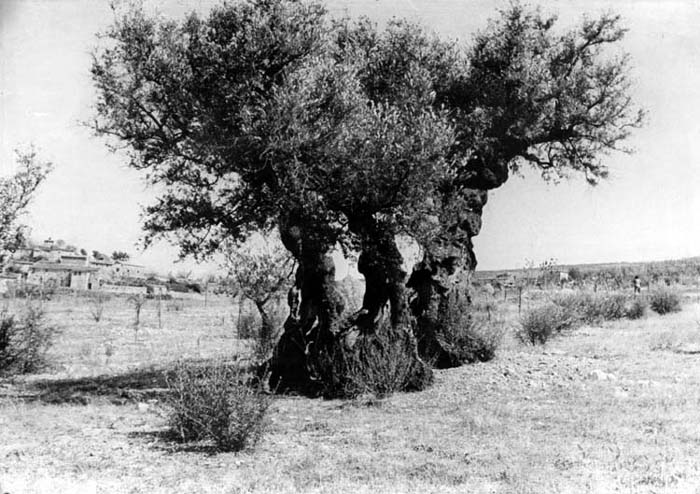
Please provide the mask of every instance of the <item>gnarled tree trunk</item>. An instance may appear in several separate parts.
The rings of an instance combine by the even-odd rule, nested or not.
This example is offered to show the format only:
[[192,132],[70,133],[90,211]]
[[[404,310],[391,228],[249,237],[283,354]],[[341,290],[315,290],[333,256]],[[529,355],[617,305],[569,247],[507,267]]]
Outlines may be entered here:
[[481,226],[481,214],[488,197],[485,190],[471,189],[444,207],[440,219],[442,233],[424,244],[424,258],[415,266],[407,285],[416,292],[410,308],[417,320],[416,333],[420,355],[438,368],[447,368],[463,364],[458,354],[446,345],[441,335],[445,329],[443,325],[449,318],[449,311],[460,310],[468,311],[471,300],[470,290],[472,274],[476,266],[476,260],[471,239],[479,233]]
[[342,395],[361,391],[363,379],[386,379],[388,383],[379,385],[380,391],[423,389],[432,382],[432,371],[419,356],[408,305],[405,284],[406,273],[402,269],[402,258],[394,240],[394,236],[373,222],[353,223],[355,233],[361,238],[361,251],[358,263],[360,272],[365,276],[366,287],[362,309],[356,314],[344,316],[345,303],[334,281],[335,271],[328,247],[321,242],[313,242],[315,237],[297,226],[284,227],[281,236],[285,245],[299,262],[294,289],[290,290],[290,313],[271,362],[271,386],[279,390],[294,390],[304,392],[323,392],[327,395]]
[[273,388],[281,391],[292,390],[303,392],[314,392],[314,374],[313,367],[314,357],[322,348],[334,340],[334,334],[344,310],[344,303],[335,285],[335,268],[330,253],[330,246],[318,238],[315,232],[306,231],[298,225],[283,223],[280,228],[281,238],[286,248],[291,252],[298,262],[295,283],[289,294],[290,313],[270,364],[270,383]]
[[384,225],[372,218],[363,218],[350,223],[350,228],[361,239],[361,251],[358,261],[358,269],[365,279],[365,290],[362,307],[358,314],[351,320],[352,324],[345,329],[345,341],[347,346],[359,353],[368,353],[368,348],[378,348],[384,351],[391,347],[391,357],[385,352],[385,357],[403,361],[405,365],[405,382],[401,385],[401,390],[420,390],[428,386],[432,381],[432,369],[420,358],[413,329],[414,321],[408,305],[408,293],[406,287],[406,274],[402,266],[403,259],[396,243],[394,233]]

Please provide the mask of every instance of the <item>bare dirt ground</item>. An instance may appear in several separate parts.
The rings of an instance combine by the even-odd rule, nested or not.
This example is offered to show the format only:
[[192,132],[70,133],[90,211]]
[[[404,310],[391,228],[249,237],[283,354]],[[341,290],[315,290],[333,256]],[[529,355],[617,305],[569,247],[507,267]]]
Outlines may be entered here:
[[246,345],[235,337],[235,311],[228,301],[186,301],[182,306],[162,307],[162,325],[159,329],[153,304],[144,307],[140,332],[132,330],[133,311],[122,298],[110,301],[99,324],[92,319],[87,301],[77,298],[49,302],[46,309],[63,330],[51,355],[53,368],[47,374],[0,382],[0,493],[165,493],[322,492],[569,493],[700,493],[700,302],[688,296],[682,312],[662,317],[651,313],[645,319],[585,327],[534,349],[513,340],[514,306],[500,303],[511,331],[495,361],[438,372],[435,385],[425,392],[395,395],[381,401],[369,398],[347,401],[284,397],[275,398],[267,432],[254,452],[213,454],[163,440],[165,418],[157,400],[163,385],[162,369],[178,357],[203,358],[243,352]]

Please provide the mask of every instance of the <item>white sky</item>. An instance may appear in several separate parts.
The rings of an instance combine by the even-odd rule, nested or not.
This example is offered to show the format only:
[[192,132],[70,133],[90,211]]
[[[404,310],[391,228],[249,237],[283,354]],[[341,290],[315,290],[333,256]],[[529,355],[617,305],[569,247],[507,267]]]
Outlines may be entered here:
[[[484,227],[475,244],[481,270],[523,266],[526,257],[537,262],[553,257],[564,263],[652,260],[700,255],[700,203],[694,190],[700,185],[700,148],[693,145],[700,139],[700,3],[695,0],[555,0],[539,2],[547,12],[559,12],[562,25],[571,25],[585,13],[620,12],[630,31],[622,46],[633,55],[636,100],[649,111],[648,123],[630,142],[637,154],[610,156],[611,179],[592,189],[580,177],[557,185],[545,185],[534,172],[522,178],[515,177],[491,195],[484,214]],[[107,0],[0,0],[0,173],[12,172],[12,149],[33,141],[56,168],[39,192],[26,220],[38,239],[51,236],[90,250],[137,252],[136,245],[140,236],[139,204],[147,204],[154,194],[142,184],[138,172],[126,168],[124,156],[109,154],[102,140],[94,137],[79,122],[90,119],[94,93],[89,76],[90,52],[96,42],[95,33],[104,29],[113,19]],[[487,0],[331,0],[328,4],[333,13],[365,14],[379,21],[401,15],[421,21],[446,36],[469,40],[472,33],[484,25],[499,3]],[[165,272],[184,268],[172,265],[177,250],[160,244],[134,259]],[[206,9],[210,0],[146,1],[167,15],[180,15],[191,8]]]

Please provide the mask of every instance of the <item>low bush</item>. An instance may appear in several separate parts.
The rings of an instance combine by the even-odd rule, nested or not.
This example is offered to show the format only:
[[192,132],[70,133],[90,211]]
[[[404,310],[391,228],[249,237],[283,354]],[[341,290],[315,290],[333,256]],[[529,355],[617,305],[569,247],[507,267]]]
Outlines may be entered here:
[[626,314],[626,307],[628,299],[627,295],[620,293],[608,293],[604,294],[597,294],[592,297],[588,310],[584,315],[584,321],[587,323],[593,323],[602,321],[617,320],[624,318]]
[[579,323],[580,319],[579,315],[573,310],[554,303],[550,303],[543,306],[531,309],[524,314],[520,320],[520,330],[515,334],[522,342],[532,344],[544,344],[555,334],[573,328]]
[[43,309],[35,305],[28,305],[23,312],[18,316],[11,314],[6,310],[0,311],[0,375],[11,375],[37,372],[46,365],[46,354],[53,342],[54,337],[57,331],[55,327],[46,322]]
[[567,313],[576,315],[581,323],[590,324],[595,324],[603,321],[618,320],[629,316],[629,311],[631,304],[630,297],[626,294],[617,292],[604,293],[576,292],[568,294],[555,296],[552,300],[553,303],[563,308]]
[[681,310],[681,305],[680,296],[674,291],[667,289],[659,289],[652,292],[649,296],[649,304],[652,310],[661,315],[667,314],[673,312],[677,312]]
[[236,364],[226,364],[219,362],[205,366],[197,366],[185,363],[178,363],[174,371],[165,377],[169,393],[166,402],[171,431],[182,441],[209,441],[220,451],[237,451],[254,446],[261,437],[264,431],[266,413],[272,400],[264,390],[261,381],[255,381]]
[[476,307],[476,312],[468,313],[458,306],[451,303],[441,316],[440,329],[435,335],[438,345],[458,361],[453,364],[460,365],[466,363],[485,362],[494,358],[497,350],[501,343],[505,332],[503,326],[491,320],[492,312],[495,308],[491,305],[481,313],[482,307]]
[[408,389],[414,373],[413,347],[408,335],[388,327],[389,322],[384,320],[373,335],[360,337],[351,350],[343,345],[334,345],[332,351],[322,353],[314,364],[314,369],[322,388],[323,395],[329,398],[353,398],[363,395],[373,395],[381,399],[396,392]]
[[638,297],[629,302],[626,308],[626,317],[630,319],[639,319],[645,316],[647,308],[647,302],[643,297]]

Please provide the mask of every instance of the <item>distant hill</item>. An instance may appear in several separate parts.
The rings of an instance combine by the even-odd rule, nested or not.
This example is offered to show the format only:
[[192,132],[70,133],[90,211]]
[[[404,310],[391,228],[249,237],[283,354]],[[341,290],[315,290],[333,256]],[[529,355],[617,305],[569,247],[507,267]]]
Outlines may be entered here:
[[[575,268],[582,272],[592,272],[613,269],[625,268],[633,271],[637,270],[644,272],[654,268],[685,267],[700,266],[700,255],[693,257],[685,258],[674,260],[651,261],[641,262],[617,262],[595,263],[571,264],[557,264],[553,270],[558,271],[567,271],[572,268]],[[526,268],[515,268],[511,269],[489,270],[476,270],[475,274],[479,277],[487,278],[496,276],[503,273],[514,275],[522,274],[528,271]],[[533,270],[538,270],[537,265]]]

